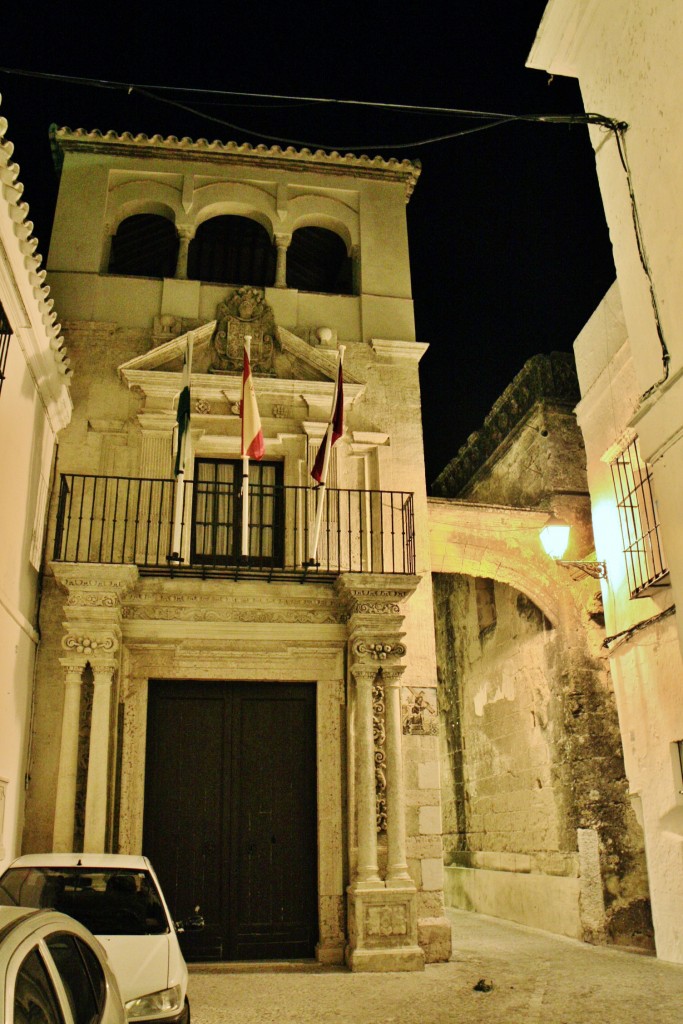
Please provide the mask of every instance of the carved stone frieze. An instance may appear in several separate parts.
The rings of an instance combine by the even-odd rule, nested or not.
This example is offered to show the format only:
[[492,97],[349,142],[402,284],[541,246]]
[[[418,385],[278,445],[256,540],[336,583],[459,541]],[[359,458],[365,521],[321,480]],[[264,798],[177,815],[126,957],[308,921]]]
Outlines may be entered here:
[[373,727],[374,749],[377,826],[377,833],[386,832],[387,824],[387,806],[386,795],[385,710],[384,688],[380,679],[376,677],[372,686]]
[[51,567],[58,585],[68,593],[66,604],[71,607],[98,608],[115,608],[119,603],[121,598],[136,582],[139,574],[136,565],[117,565],[95,564],[87,566],[78,563],[52,562]]
[[241,591],[228,595],[204,589],[194,592],[171,592],[167,590],[148,590],[131,596],[122,609],[123,620],[177,621],[194,622],[260,622],[316,624],[336,624],[342,621],[342,614],[333,597],[308,596],[296,597],[279,597],[265,605],[263,594],[246,595]]
[[408,918],[408,911],[406,905],[402,903],[397,904],[371,905],[365,907],[365,935],[369,938],[397,936],[407,935],[409,923]]

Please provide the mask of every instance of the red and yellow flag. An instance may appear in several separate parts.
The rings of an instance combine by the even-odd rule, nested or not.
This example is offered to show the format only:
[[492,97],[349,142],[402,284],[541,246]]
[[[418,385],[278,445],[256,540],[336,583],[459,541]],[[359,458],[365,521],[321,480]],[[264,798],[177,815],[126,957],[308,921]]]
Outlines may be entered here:
[[240,405],[240,411],[242,422],[241,447],[241,456],[258,460],[262,459],[265,451],[264,440],[255,392],[248,351],[245,344],[242,389],[242,397]]

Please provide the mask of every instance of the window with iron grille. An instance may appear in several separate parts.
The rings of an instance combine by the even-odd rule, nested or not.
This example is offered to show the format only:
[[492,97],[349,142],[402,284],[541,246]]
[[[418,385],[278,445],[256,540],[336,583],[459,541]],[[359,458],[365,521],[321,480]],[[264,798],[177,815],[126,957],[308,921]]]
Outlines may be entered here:
[[651,587],[667,585],[668,570],[663,550],[655,500],[653,494],[650,467],[641,459],[637,439],[634,439],[611,464],[612,473],[620,521],[630,593],[632,597],[644,596],[644,592]]
[[12,330],[9,321],[1,304],[0,305],[0,392],[1,392],[5,377],[5,372],[7,357]]

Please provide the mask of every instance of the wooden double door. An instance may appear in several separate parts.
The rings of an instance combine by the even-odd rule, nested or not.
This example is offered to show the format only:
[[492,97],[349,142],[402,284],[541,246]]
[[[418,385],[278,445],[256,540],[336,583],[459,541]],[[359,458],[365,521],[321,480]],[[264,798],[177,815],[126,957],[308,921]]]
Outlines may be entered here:
[[188,960],[249,960],[312,957],[318,937],[315,685],[309,684],[237,683],[149,681],[143,848],[154,866],[175,920],[184,920],[197,911],[205,918],[205,930],[180,936]]

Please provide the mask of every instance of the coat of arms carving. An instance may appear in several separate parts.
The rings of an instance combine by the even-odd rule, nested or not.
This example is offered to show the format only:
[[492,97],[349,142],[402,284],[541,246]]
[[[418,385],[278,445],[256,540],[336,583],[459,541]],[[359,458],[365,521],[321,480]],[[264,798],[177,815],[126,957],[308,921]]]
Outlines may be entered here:
[[273,360],[276,339],[276,327],[272,310],[265,300],[263,290],[243,285],[217,306],[216,315],[217,324],[211,342],[211,361],[209,373],[241,373],[243,364],[244,336],[251,335],[250,359],[253,372],[263,375],[275,376]]

